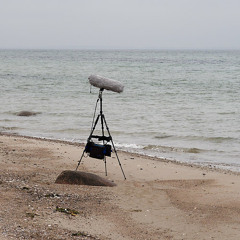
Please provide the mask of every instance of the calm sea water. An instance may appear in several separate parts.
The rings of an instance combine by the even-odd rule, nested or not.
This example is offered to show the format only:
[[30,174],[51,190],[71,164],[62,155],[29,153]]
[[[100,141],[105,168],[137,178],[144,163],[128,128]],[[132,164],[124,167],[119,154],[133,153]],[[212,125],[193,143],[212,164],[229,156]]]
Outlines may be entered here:
[[[124,92],[120,94],[104,90],[103,95],[103,110],[116,147],[129,151],[142,153],[153,156],[191,163],[210,165],[240,171],[240,51],[91,51],[69,50],[0,50],[0,84],[1,90],[0,99],[1,103],[0,112],[0,131],[25,135],[73,141],[86,143],[91,127],[95,104],[98,97],[98,89],[93,87],[90,94],[90,86],[88,82],[88,75],[97,74],[120,81],[125,85]],[[35,111],[39,115],[28,117],[20,117],[15,114],[22,110]]]

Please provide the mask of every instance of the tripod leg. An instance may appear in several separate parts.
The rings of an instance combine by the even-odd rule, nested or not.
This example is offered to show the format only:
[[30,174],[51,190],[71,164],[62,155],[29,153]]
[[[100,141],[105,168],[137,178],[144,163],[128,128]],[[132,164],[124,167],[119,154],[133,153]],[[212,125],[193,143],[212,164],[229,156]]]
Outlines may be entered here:
[[126,177],[124,172],[120,161],[116,150],[111,136],[109,128],[108,128],[106,120],[104,115],[103,114],[103,119],[106,126],[106,128],[110,137],[112,145],[118,161],[120,167],[125,180],[126,180]]
[[119,165],[123,174],[125,181],[126,179],[126,177],[124,172],[120,161],[116,150],[112,139],[111,142],[114,149],[114,151],[118,160]]
[[106,157],[104,157],[105,169],[105,173],[107,177],[107,168],[106,161]]
[[77,171],[78,168],[81,162],[85,152],[85,150],[84,150],[80,159],[77,166],[75,171]]
[[92,128],[91,132],[89,136],[88,141],[90,140],[93,133],[98,122],[100,115],[99,113],[98,117],[97,117],[93,127]]
[[[101,117],[101,122],[102,134],[103,138],[104,136],[104,123],[103,125],[104,121],[103,122],[104,115],[101,113],[103,112],[100,113]],[[103,144],[104,146],[105,142],[103,139]]]
[[[90,140],[93,133],[98,122],[100,115],[99,113],[98,117],[97,117],[93,127],[92,128],[91,132],[89,136],[88,141]],[[85,148],[80,159],[76,168],[76,172],[81,162],[85,152]]]

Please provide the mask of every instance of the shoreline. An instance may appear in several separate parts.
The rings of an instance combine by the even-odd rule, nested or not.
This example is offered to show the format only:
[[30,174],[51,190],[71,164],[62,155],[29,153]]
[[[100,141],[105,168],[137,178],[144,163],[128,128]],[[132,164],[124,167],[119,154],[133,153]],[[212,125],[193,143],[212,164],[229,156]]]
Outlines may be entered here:
[[[198,168],[198,169],[207,170],[215,172],[215,171],[221,173],[231,174],[235,175],[240,176],[240,172],[222,168],[214,166],[214,164],[211,164],[211,166],[204,165],[193,163],[183,162],[176,160],[172,160],[155,156],[148,156],[150,155],[134,152],[130,152],[125,150],[119,149],[117,149],[117,152],[121,152],[127,154],[138,157],[143,157],[153,161],[159,161],[169,163],[171,163],[182,166]],[[86,143],[80,143],[66,140],[54,139],[42,137],[38,137],[23,135],[16,134],[14,133],[10,133],[0,132],[0,136],[7,136],[23,138],[37,140],[49,142],[63,143],[64,144],[82,147],[85,147]],[[114,152],[111,154],[115,154]]]

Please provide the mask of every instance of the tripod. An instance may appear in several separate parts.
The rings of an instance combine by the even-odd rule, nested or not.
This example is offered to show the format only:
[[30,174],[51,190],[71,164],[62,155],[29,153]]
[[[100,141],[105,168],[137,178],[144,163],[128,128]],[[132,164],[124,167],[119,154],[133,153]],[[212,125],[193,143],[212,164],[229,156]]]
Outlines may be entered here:
[[[126,178],[115,147],[109,130],[102,108],[102,94],[104,89],[103,88],[99,90],[99,95],[97,100],[94,114],[93,118],[92,127],[90,134],[87,141],[87,144],[83,152],[76,168],[76,170],[77,170],[81,162],[85,152],[90,152],[90,158],[91,156],[91,146],[93,145],[97,147],[97,149],[107,146],[110,147],[110,145],[106,145],[105,143],[107,142],[111,142],[114,151],[116,156],[123,175],[125,180]],[[103,153],[99,154],[101,155],[100,157],[95,155],[96,154],[92,154],[92,157],[96,158],[103,159],[105,166],[105,173],[107,177],[107,174],[106,156],[110,156],[110,153],[106,153],[106,149],[103,149]],[[93,134],[99,120],[100,118],[101,124],[101,128],[102,136],[94,135]],[[100,112],[97,117],[94,124],[94,120],[97,107],[99,101],[100,99]],[[98,145],[94,144],[90,139],[95,138],[103,142],[103,145]],[[109,136],[105,136],[104,133],[104,124],[106,128]]]

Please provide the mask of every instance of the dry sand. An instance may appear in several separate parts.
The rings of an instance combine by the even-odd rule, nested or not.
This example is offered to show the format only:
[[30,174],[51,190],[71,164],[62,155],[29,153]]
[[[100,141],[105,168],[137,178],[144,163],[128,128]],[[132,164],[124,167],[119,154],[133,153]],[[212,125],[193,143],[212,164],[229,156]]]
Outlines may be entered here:
[[[118,185],[114,187],[100,187],[73,185],[64,185],[54,183],[58,175],[64,170],[74,170],[84,147],[74,144],[13,136],[0,135],[0,239],[131,239],[188,239],[192,240],[213,239],[240,239],[240,176],[234,173],[217,171],[218,170],[183,165],[130,153],[118,152],[127,180],[124,179],[116,157],[107,158],[108,175],[106,178],[114,181]],[[104,165],[103,161],[85,157],[78,170],[92,173],[105,177]]]

